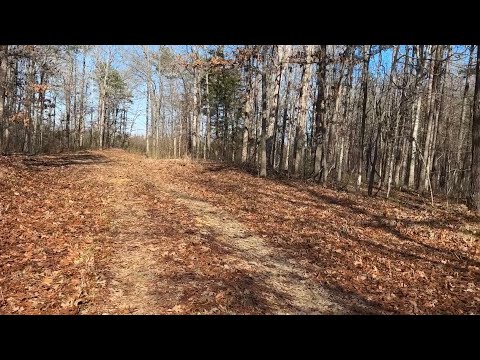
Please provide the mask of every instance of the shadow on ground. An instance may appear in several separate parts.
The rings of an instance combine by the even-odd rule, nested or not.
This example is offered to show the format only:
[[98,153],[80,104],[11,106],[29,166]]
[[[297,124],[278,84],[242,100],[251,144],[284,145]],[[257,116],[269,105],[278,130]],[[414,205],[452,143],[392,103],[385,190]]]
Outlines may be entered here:
[[[194,266],[178,266],[185,260],[179,257],[165,267],[166,271],[158,278],[160,283],[174,284],[175,289],[181,289],[180,302],[187,306],[183,311],[190,313],[272,314],[383,314],[392,312],[384,309],[378,304],[355,294],[318,281],[308,268],[307,264],[286,250],[262,245],[264,241],[233,220],[229,215],[218,208],[212,208],[207,203],[199,214],[199,208],[192,210],[198,220],[205,217],[221,219],[224,227],[214,221],[206,225],[203,218],[199,229],[195,226],[189,229],[188,234],[192,237],[187,246],[194,260],[203,262],[201,267],[199,263]],[[170,193],[176,198],[192,202],[203,203],[202,198],[174,191]],[[154,296],[165,301],[167,296],[164,290]],[[163,260],[168,262],[173,260],[167,257]],[[202,248],[210,251],[202,254]],[[186,208],[183,213],[191,213]],[[155,219],[162,214],[156,214]]]
[[[461,206],[451,206],[447,209],[442,203],[432,208],[422,198],[408,194],[394,194],[394,201],[338,192],[296,181],[266,180],[250,176],[233,166],[205,163],[201,168],[185,170],[180,168],[169,170],[177,183],[199,198],[226,209],[249,228],[261,235],[285,257],[294,260],[320,283],[340,302],[345,301],[345,307],[357,313],[478,313],[480,309],[477,301],[479,284],[480,264],[473,239],[462,237],[466,235],[477,238],[478,218],[470,214]],[[355,303],[369,304],[370,310],[357,309]]]
[[91,165],[107,163],[112,162],[108,158],[102,155],[93,154],[86,152],[81,153],[61,154],[57,155],[53,155],[45,156],[46,155],[31,156],[26,158],[22,161],[24,165],[31,168],[40,167],[66,167],[80,165]]
[[[312,284],[305,286],[305,290],[313,290],[318,287],[313,279],[307,279],[294,273],[282,273],[282,279],[278,278],[273,280],[284,283],[283,287],[272,286],[272,276],[270,269],[254,266],[253,263],[265,262],[265,259],[240,251],[234,246],[219,241],[213,236],[209,236],[209,240],[200,243],[208,246],[211,252],[212,259],[206,264],[188,270],[174,261],[169,265],[170,258],[162,260],[167,262],[166,271],[157,277],[158,283],[166,283],[173,287],[176,291],[166,293],[158,290],[151,292],[160,303],[185,304],[184,313],[217,314],[322,314],[326,315],[345,314],[382,314],[391,313],[382,308],[380,304],[367,300],[355,293],[346,291],[338,287],[322,285],[323,289],[332,305],[311,304],[311,307],[300,305],[302,295],[308,298],[309,294],[289,291],[289,285],[298,284],[305,281]],[[285,262],[289,260],[278,251],[270,260]],[[295,267],[300,272],[306,272],[306,268],[297,263]],[[180,297],[168,299],[174,292],[180,292]],[[221,259],[222,266],[216,266],[214,258]],[[248,270],[239,264],[246,262],[250,264]]]

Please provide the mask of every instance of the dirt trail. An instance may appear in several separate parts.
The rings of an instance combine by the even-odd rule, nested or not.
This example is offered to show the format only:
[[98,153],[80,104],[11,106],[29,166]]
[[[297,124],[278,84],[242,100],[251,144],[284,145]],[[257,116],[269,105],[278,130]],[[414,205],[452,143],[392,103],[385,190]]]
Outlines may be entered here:
[[[194,214],[196,222],[202,227],[207,227],[214,236],[214,240],[219,242],[233,250],[234,256],[246,262],[247,270],[254,268],[256,274],[255,281],[265,283],[263,296],[275,307],[270,310],[275,313],[319,314],[348,313],[346,309],[335,302],[325,290],[317,284],[310,282],[300,268],[296,266],[295,261],[284,258],[260,237],[249,233],[245,226],[231,217],[228,213],[206,202],[191,197],[177,190],[170,184],[163,184],[164,188],[175,197],[177,201],[187,206],[190,211]],[[283,302],[279,302],[279,294],[284,294]]]
[[349,314],[353,313],[396,314],[478,314],[480,294],[479,277],[478,218],[468,213],[464,205],[429,208],[412,195],[398,194],[397,202],[349,194],[302,183],[257,178],[226,164],[189,162],[185,160],[154,160],[118,150],[105,150],[48,155],[0,157],[0,314]]
[[[97,304],[86,307],[85,313],[121,313],[144,314],[171,313],[232,313],[323,314],[346,313],[350,312],[335,302],[323,288],[307,277],[295,261],[284,258],[261,237],[249,232],[246,227],[225,211],[206,202],[192,197],[177,185],[166,181],[156,170],[160,164],[137,156],[113,153],[108,156],[112,161],[110,166],[103,168],[101,174],[110,190],[106,205],[112,219],[111,227],[113,235],[110,258],[103,266],[107,268],[107,287],[96,295]],[[219,259],[223,265],[216,274],[214,268],[207,280],[201,279],[194,283],[178,279],[190,271],[193,266],[181,265],[175,275],[160,276],[167,273],[169,265],[163,261],[165,253],[174,255],[177,264],[185,261],[174,250],[192,246],[201,240],[201,249],[211,256],[208,265]],[[186,214],[194,221],[191,228],[181,230],[186,232],[177,241],[175,236],[166,236],[159,231],[158,222],[175,224],[178,220],[173,211],[161,211],[160,217],[151,215],[151,207],[159,203],[173,202],[173,208]],[[248,274],[246,282],[241,277],[227,285],[225,270],[232,274]],[[226,307],[214,306],[223,296],[230,297]],[[201,308],[192,305],[200,298],[204,302]],[[206,307],[210,297],[212,305]]]
[[114,156],[109,167],[103,167],[97,175],[104,180],[104,185],[109,189],[106,201],[106,212],[111,221],[110,229],[112,237],[102,251],[109,249],[109,254],[99,266],[99,270],[106,273],[106,288],[96,290],[95,301],[84,309],[84,313],[119,314],[156,314],[168,312],[168,309],[175,305],[174,293],[157,296],[156,290],[163,284],[157,280],[159,261],[159,246],[165,238],[161,233],[155,230],[156,219],[149,214],[152,194],[151,187],[143,180],[145,175],[138,173],[139,167],[133,163]]
[[148,217],[143,202],[135,199],[135,191],[138,186],[129,177],[122,179],[111,179],[117,186],[113,186],[115,202],[112,209],[115,214],[115,218],[112,225],[112,231],[116,234],[114,242],[115,246],[114,253],[109,269],[112,276],[110,294],[110,298],[106,303],[105,313],[124,312],[146,314],[154,314],[156,302],[150,291],[154,282],[152,268],[156,261],[151,250],[155,243],[155,238],[148,233],[146,221]]

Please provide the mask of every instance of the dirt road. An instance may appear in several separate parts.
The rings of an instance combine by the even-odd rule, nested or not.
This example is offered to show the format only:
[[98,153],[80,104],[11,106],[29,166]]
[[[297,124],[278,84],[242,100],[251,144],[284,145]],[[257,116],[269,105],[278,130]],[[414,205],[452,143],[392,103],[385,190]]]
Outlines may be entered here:
[[299,314],[480,313],[480,250],[478,246],[478,219],[467,213],[463,205],[438,205],[433,209],[420,198],[403,193],[388,201],[335,191],[299,182],[261,179],[224,164],[214,163],[199,164],[181,160],[154,160],[119,150],[107,150],[44,156],[10,156],[0,158],[0,313],[66,314]]
[[84,307],[83,313],[123,313],[146,314],[171,313],[229,313],[328,314],[349,312],[340,305],[317,283],[308,279],[300,266],[269,245],[262,237],[251,232],[226,211],[190,194],[178,184],[169,181],[161,176],[169,162],[158,162],[123,153],[110,152],[108,156],[111,162],[98,168],[94,174],[105,182],[105,187],[109,189],[105,205],[108,217],[112,219],[112,238],[109,244],[111,251],[106,262],[100,262],[108,280],[89,306]]

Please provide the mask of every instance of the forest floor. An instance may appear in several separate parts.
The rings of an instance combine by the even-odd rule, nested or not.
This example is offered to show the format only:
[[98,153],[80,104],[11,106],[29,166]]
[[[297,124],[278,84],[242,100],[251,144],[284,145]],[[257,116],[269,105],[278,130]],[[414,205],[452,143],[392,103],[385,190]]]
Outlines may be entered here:
[[81,152],[47,156],[0,156],[0,314],[346,314],[480,314],[480,219],[462,205],[438,203],[433,207],[422,197],[398,192],[390,199],[336,191],[300,181],[262,179],[225,164],[209,162],[199,163],[182,160],[154,160],[119,150]]

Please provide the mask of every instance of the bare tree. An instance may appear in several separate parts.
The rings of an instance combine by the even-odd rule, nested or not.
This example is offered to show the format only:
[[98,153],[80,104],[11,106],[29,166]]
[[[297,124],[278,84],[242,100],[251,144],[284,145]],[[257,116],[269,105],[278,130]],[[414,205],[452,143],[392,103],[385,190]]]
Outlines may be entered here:
[[471,185],[469,205],[471,209],[478,211],[480,208],[480,46],[477,44],[477,54],[475,76],[475,83],[473,107],[472,137],[471,179]]

